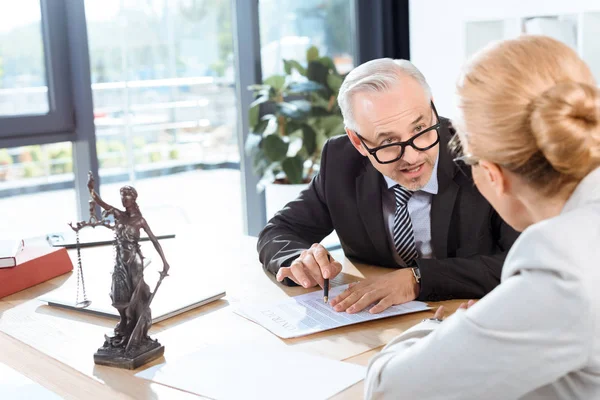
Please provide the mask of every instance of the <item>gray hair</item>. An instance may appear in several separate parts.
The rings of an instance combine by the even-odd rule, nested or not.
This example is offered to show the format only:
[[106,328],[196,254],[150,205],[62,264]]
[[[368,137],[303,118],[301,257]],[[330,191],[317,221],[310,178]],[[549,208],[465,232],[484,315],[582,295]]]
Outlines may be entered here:
[[368,91],[375,92],[384,92],[400,82],[401,78],[407,76],[416,80],[423,88],[428,98],[431,98],[431,90],[424,76],[410,61],[401,59],[382,58],[373,60],[360,65],[352,70],[345,78],[338,94],[338,103],[341,110],[346,128],[356,131],[357,129],[352,110],[352,98],[355,93]]

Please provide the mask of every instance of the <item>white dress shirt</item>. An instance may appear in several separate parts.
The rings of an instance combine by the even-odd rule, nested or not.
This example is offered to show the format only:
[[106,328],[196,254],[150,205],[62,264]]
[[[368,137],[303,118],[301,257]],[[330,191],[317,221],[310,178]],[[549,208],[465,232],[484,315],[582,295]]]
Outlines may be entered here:
[[[433,195],[438,194],[438,183],[437,174],[439,155],[438,155],[430,178],[426,185],[420,190],[413,193],[407,204],[409,216],[412,223],[416,249],[419,254],[419,258],[432,258],[433,254],[431,243],[431,204]],[[396,208],[396,202],[393,188],[398,183],[389,178],[384,176],[387,188],[383,190],[382,199],[384,222],[387,232],[388,242],[396,263],[403,266],[407,266],[396,251],[393,239],[394,221],[394,216]]]
[[504,265],[500,285],[467,311],[459,310],[442,323],[427,321],[417,325],[391,341],[369,364],[365,385],[365,397],[381,399],[441,399],[445,400],[494,399],[600,399],[600,167],[587,176],[578,186],[558,216],[535,224],[526,229],[511,248]]

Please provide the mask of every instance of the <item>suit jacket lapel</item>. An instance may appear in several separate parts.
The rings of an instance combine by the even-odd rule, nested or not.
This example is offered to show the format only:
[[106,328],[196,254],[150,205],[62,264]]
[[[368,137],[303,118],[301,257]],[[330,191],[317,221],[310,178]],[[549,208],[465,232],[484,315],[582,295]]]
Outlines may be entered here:
[[379,258],[385,260],[384,265],[396,265],[391,254],[383,218],[382,197],[382,189],[383,179],[380,173],[365,158],[365,168],[362,173],[356,179],[356,194],[359,213],[366,230]]
[[437,174],[438,178],[438,194],[433,196],[431,208],[431,239],[433,252],[436,258],[448,258],[448,239],[450,224],[459,187],[454,179],[457,169],[448,150],[447,144],[451,136],[445,123],[443,127],[440,131],[440,139],[439,158]]

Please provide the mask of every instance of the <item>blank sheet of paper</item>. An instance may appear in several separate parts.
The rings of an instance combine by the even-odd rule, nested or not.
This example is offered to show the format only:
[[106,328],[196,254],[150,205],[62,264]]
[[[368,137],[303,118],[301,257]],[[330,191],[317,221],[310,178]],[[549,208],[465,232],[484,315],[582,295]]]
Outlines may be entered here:
[[[391,307],[379,314],[372,314],[368,312],[369,307],[359,313],[351,314],[344,312],[337,312],[328,304],[323,303],[323,291],[318,291],[294,297],[276,303],[254,304],[242,305],[234,312],[259,324],[281,338],[285,339],[303,336],[343,326],[394,316],[423,311],[430,309],[426,303],[415,301]],[[343,285],[330,289],[329,298],[334,298],[345,290],[349,285]]]
[[34,382],[25,376],[4,364],[0,363],[0,399],[25,400],[33,399],[48,400],[60,400],[62,398],[44,387]]
[[178,359],[152,367],[135,375],[138,377],[195,394],[216,399],[259,399],[263,400],[276,399],[297,400],[314,399],[327,399],[362,380],[366,372],[364,367],[348,363],[328,359],[291,350],[284,346],[257,347],[254,343],[211,346]]

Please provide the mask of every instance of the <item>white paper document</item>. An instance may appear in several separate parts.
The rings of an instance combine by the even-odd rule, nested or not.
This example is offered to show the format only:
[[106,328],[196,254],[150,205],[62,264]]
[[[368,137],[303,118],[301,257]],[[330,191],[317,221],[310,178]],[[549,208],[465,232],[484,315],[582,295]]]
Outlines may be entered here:
[[62,398],[44,387],[34,382],[25,376],[13,369],[2,363],[0,363],[0,399],[23,400],[35,399],[46,400],[61,400]]
[[135,375],[138,377],[195,394],[215,399],[259,399],[263,400],[276,399],[296,400],[315,399],[327,399],[364,379],[366,371],[364,367],[289,350],[284,346],[261,347],[251,343],[212,346],[172,361],[152,367]]
[[[335,311],[331,305],[323,303],[323,291],[318,291],[293,297],[277,303],[253,304],[242,305],[234,312],[259,324],[281,338],[285,339],[303,336],[343,326],[400,315],[423,311],[430,309],[426,303],[415,301],[409,302],[401,305],[393,306],[378,314],[368,313],[369,307],[359,313],[351,314]],[[331,289],[328,297],[332,299],[344,291],[349,285],[343,285]]]

